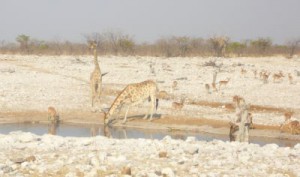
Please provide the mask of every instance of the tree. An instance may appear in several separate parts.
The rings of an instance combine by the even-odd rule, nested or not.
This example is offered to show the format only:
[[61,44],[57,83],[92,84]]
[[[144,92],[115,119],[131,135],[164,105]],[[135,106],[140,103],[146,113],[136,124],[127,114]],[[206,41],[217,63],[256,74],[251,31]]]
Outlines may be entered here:
[[216,54],[216,56],[220,57],[224,56],[225,52],[225,50],[228,44],[229,38],[225,36],[219,36],[221,37],[215,36],[217,37],[210,38],[209,41],[215,54]]
[[254,40],[250,42],[250,44],[258,54],[265,55],[268,48],[269,50],[270,46],[271,48],[272,42],[270,38],[259,38],[256,40]]
[[300,39],[295,39],[297,40],[291,40],[287,42],[288,54],[288,58],[292,58],[295,53],[296,50],[300,43]]
[[172,38],[175,42],[176,47],[179,51],[179,55],[183,57],[185,57],[186,56],[189,49],[190,49],[190,45],[191,41],[190,38],[186,37],[174,37]]
[[158,48],[160,55],[167,57],[171,57],[174,56],[174,52],[173,54],[174,50],[173,51],[172,46],[170,42],[170,39],[165,38],[161,38],[155,42],[155,46]]
[[121,36],[118,42],[121,49],[123,53],[128,54],[133,54],[134,52],[135,43],[131,37],[127,35],[122,35],[124,36]]
[[236,56],[241,56],[242,52],[243,53],[247,46],[245,43],[236,42],[232,42],[230,43],[229,43],[227,48],[229,52],[236,54],[238,55]]
[[29,45],[30,37],[26,35],[22,34],[18,36],[17,36],[16,40],[20,45],[21,52],[22,51],[26,51],[28,55],[29,53]]

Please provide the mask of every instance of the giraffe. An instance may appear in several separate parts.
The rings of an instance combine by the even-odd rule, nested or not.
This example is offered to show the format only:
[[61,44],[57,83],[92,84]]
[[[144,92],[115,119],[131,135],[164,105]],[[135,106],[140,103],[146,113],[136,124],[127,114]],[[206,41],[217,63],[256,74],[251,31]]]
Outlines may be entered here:
[[145,101],[146,100],[151,101],[151,106],[147,114],[145,114],[144,119],[148,118],[148,114],[150,114],[150,121],[152,121],[153,112],[155,106],[157,110],[158,104],[158,100],[156,97],[157,92],[158,94],[158,90],[156,82],[152,80],[147,80],[139,83],[135,83],[127,85],[116,98],[107,112],[104,111],[104,124],[108,124],[110,121],[111,117],[114,113],[116,109],[119,109],[119,113],[121,109],[124,105],[128,106],[124,117],[123,124],[125,124],[127,119],[127,114],[129,110],[130,107],[137,105]]
[[94,107],[95,101],[100,101],[100,99],[102,88],[102,77],[100,67],[98,61],[97,49],[97,45],[96,41],[89,41],[89,47],[92,51],[93,50],[94,59],[94,63],[95,67],[93,71],[90,76],[90,80],[91,94],[92,107]]

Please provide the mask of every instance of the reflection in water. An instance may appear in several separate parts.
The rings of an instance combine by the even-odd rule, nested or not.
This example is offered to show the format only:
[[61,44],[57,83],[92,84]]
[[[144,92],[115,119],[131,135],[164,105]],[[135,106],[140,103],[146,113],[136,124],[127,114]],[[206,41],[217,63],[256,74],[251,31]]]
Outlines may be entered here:
[[90,135],[93,137],[98,135],[99,131],[99,126],[92,125],[92,127],[90,129]]
[[103,130],[103,135],[109,138],[112,138],[111,131],[110,132],[110,127],[108,125],[104,125]]
[[[219,135],[213,134],[192,132],[174,131],[170,132],[161,130],[150,130],[127,128],[121,128],[105,126],[95,125],[79,125],[61,124],[63,123],[55,124],[40,124],[23,123],[19,124],[0,124],[0,134],[8,134],[13,131],[19,131],[30,132],[38,135],[42,135],[48,133],[53,135],[79,137],[83,137],[96,136],[100,135],[105,136],[109,138],[118,138],[116,139],[132,138],[158,139],[160,140],[168,135],[175,139],[185,139],[189,136],[194,136],[197,140],[206,141],[211,141],[215,139],[225,141],[229,141],[228,135]],[[300,142],[295,140],[294,141],[290,140],[277,139],[273,138],[268,138],[250,137],[250,143],[254,143],[258,144],[263,145],[270,143],[275,143],[281,146],[287,146],[291,147]]]
[[52,122],[48,124],[48,134],[56,135],[57,134],[57,130],[59,126],[59,123],[57,122]]

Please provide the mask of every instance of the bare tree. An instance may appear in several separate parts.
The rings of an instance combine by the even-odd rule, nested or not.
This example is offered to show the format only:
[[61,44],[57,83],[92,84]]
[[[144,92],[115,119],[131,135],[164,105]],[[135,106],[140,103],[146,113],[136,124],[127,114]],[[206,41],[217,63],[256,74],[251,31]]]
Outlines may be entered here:
[[164,38],[160,38],[162,39],[157,40],[155,44],[155,45],[158,49],[160,54],[166,57],[172,57],[173,55],[174,50],[172,50],[172,46],[169,39]]
[[291,40],[287,42],[288,54],[288,58],[292,58],[295,53],[296,50],[300,43],[300,39],[295,39],[297,40]]
[[118,31],[107,31],[109,32],[105,32],[103,35],[105,39],[108,44],[110,49],[111,49],[113,54],[116,55],[120,54],[119,53],[120,48],[119,46],[119,42],[120,38],[122,35],[122,33]]
[[179,54],[179,55],[184,57],[186,56],[188,51],[190,48],[190,46],[191,42],[189,37],[173,37],[172,40],[174,40],[177,50],[178,48]]
[[221,37],[216,36],[211,38],[210,37],[209,41],[216,55],[216,56],[220,57],[224,56],[226,47],[227,47],[229,40],[229,38],[225,36],[219,36]]

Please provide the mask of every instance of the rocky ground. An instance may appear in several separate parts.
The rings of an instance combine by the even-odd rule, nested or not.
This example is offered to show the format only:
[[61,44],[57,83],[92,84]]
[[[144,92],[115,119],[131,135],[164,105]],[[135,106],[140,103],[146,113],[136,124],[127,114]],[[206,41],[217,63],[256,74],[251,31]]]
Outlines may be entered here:
[[234,142],[226,142],[215,140],[210,142],[196,141],[194,137],[189,137],[185,140],[174,140],[167,136],[163,140],[135,139],[120,140],[107,138],[100,136],[89,138],[77,138],[69,137],[63,138],[58,136],[48,135],[38,136],[30,133],[14,132],[8,135],[0,135],[0,176],[66,176],[70,177],[77,176],[127,176],[146,177],[165,176],[169,177],[178,176],[255,176],[299,176],[300,162],[300,143],[293,148],[285,147],[279,147],[275,144],[271,144],[260,147],[259,145]]

